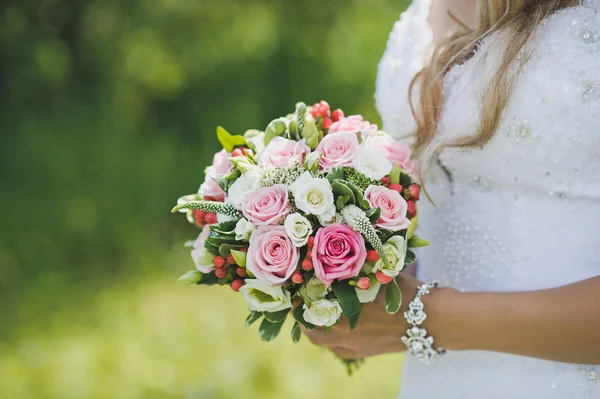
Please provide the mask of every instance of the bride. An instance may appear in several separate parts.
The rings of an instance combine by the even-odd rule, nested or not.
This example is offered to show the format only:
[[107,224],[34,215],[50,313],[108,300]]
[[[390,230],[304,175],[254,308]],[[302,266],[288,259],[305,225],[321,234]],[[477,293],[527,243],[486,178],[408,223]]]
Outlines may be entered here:
[[[404,272],[399,280],[404,297],[403,308],[421,300],[427,317],[420,326],[432,337],[437,359],[427,364],[407,352],[400,398],[600,398],[600,365],[600,333],[600,72],[600,0],[575,1],[567,0],[415,0],[392,30],[379,70],[376,99],[385,130],[402,140],[410,140],[420,161],[422,178],[433,204],[422,201],[420,235],[431,240],[431,246],[421,251],[415,278]],[[352,332],[344,325],[309,333],[310,339],[343,357],[354,358],[407,350],[401,338],[410,327],[402,311],[395,316],[388,315],[381,304],[369,304],[363,312],[358,327]],[[437,287],[414,301],[418,285],[434,280],[440,281]]]

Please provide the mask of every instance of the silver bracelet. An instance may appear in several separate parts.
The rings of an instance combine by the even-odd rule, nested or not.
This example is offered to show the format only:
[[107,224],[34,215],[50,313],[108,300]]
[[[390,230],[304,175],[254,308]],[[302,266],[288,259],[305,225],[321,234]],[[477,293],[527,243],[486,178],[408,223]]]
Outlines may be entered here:
[[404,336],[401,337],[402,342],[407,346],[409,352],[418,359],[428,364],[437,359],[446,352],[443,348],[433,348],[433,344],[434,340],[432,336],[428,336],[426,329],[419,327],[427,317],[421,297],[430,293],[430,289],[437,287],[438,283],[437,281],[421,285],[417,289],[417,293],[414,299],[410,302],[408,311],[404,312],[404,316],[407,322],[411,325]]

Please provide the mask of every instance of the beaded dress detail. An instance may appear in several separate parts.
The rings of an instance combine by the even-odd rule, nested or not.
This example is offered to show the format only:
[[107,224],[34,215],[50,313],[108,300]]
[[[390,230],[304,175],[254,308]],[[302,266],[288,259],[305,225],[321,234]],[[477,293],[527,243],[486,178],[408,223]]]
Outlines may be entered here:
[[[438,158],[445,171],[437,166],[426,184],[437,208],[425,200],[421,201],[420,234],[433,244],[419,253],[418,277],[424,281],[438,280],[440,284],[466,291],[521,291],[556,287],[600,275],[600,72],[600,0],[588,0],[578,6],[558,11],[539,26],[519,61],[522,70],[498,131],[482,149],[444,149]],[[449,352],[430,366],[407,357],[403,374],[401,399],[431,398],[462,399],[498,398],[600,398],[600,366],[583,366],[482,351]],[[410,135],[415,126],[408,102],[408,85],[431,51],[432,34],[427,21],[431,0],[415,0],[394,27],[378,70],[376,100],[386,131],[401,140]],[[451,68],[444,78],[444,106],[436,140],[443,141],[473,135],[481,109],[481,96],[498,64],[506,37],[500,32],[483,40],[472,58]]]

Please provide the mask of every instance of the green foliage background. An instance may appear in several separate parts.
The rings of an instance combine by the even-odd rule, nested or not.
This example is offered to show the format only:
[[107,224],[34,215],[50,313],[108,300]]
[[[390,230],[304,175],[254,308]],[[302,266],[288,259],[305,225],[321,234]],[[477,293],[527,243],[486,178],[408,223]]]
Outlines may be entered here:
[[242,327],[246,311],[240,298],[228,289],[178,286],[175,278],[194,266],[181,243],[199,233],[180,216],[168,213],[178,195],[196,191],[204,168],[218,148],[213,129],[219,123],[235,134],[251,127],[264,128],[269,120],[292,110],[295,102],[327,99],[333,106],[379,121],[372,101],[376,69],[392,25],[407,4],[401,0],[202,0],[0,0],[0,393],[0,397],[21,398],[334,398],[395,397],[402,356],[394,355],[371,359],[363,370],[351,379],[328,353],[310,345],[305,338],[296,346],[284,335],[272,344],[261,343],[255,329]]

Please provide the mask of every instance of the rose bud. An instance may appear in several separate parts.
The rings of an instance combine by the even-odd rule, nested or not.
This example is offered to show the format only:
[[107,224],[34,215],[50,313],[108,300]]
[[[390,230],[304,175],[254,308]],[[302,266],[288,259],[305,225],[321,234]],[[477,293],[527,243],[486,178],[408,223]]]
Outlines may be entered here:
[[235,259],[234,259],[232,254],[228,254],[226,260],[229,265],[235,265],[236,263]]
[[369,289],[370,285],[370,280],[366,277],[361,277],[357,282],[357,287],[362,290],[366,290]]
[[388,187],[389,189],[397,191],[402,195],[403,189],[403,187],[399,184],[390,184]]
[[236,273],[239,277],[246,278],[247,276],[247,272],[244,268],[238,267],[236,269]]
[[368,251],[367,252],[367,260],[369,263],[373,263],[377,262],[380,258],[380,257],[376,250],[370,250]]
[[419,199],[420,189],[418,185],[414,184],[413,184],[408,187],[412,199],[416,201],[417,200]]
[[377,281],[381,284],[386,284],[390,282],[393,278],[384,274],[382,271],[377,271],[376,273],[376,277]]
[[339,121],[340,119],[344,118],[344,114],[342,110],[341,109],[337,109],[332,112],[331,119],[335,122]]
[[415,217],[417,213],[416,206],[415,202],[412,200],[408,200],[407,203],[407,205],[409,217],[411,219]]
[[245,150],[246,149],[242,148],[239,147],[232,150],[231,156],[234,157],[244,156],[246,155]]
[[387,176],[385,176],[380,180],[383,185],[385,186],[389,186],[390,184],[390,178]]
[[218,268],[214,270],[216,277],[221,279],[226,277],[228,272],[227,269],[223,268]]
[[213,264],[215,267],[216,268],[221,268],[223,267],[225,263],[225,259],[221,256],[218,255],[213,258]]
[[291,279],[295,284],[301,284],[303,281],[303,277],[301,273],[297,271],[292,274]]
[[302,269],[305,271],[309,271],[313,270],[313,264],[311,260],[307,259],[304,259],[302,263]]
[[244,285],[244,281],[240,279],[237,279],[233,281],[230,286],[231,286],[232,290],[236,292],[239,292],[240,288]]

